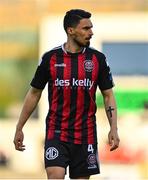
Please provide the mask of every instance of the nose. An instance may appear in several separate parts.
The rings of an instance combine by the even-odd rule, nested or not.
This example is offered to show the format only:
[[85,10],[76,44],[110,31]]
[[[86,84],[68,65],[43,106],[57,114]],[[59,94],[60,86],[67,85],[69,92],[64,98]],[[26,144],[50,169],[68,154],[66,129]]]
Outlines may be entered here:
[[90,36],[94,35],[93,34],[93,32],[91,28],[89,32]]

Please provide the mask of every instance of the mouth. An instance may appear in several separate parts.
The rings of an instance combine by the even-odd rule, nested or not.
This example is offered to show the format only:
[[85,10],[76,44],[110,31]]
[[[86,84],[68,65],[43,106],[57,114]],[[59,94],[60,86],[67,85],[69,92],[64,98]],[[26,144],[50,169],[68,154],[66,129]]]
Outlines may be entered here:
[[86,41],[89,41],[92,37],[91,36],[84,39],[88,40]]

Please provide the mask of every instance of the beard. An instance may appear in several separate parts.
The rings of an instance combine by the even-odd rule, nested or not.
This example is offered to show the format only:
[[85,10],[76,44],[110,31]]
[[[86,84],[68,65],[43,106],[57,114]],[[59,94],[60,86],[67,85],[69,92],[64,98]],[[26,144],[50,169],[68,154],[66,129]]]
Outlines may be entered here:
[[90,45],[90,41],[89,41],[86,43],[85,44],[76,39],[74,39],[75,43],[80,47],[89,47]]
[[90,41],[88,41],[86,45],[85,46],[85,47],[89,47],[90,45]]

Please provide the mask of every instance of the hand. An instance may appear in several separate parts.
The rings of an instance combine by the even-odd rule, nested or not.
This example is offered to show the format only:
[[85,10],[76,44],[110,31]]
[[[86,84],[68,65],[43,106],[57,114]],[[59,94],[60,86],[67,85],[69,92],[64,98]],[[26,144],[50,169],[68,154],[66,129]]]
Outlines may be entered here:
[[25,149],[25,145],[23,145],[24,135],[22,130],[16,130],[15,134],[14,141],[13,140],[15,147],[15,149],[19,151],[24,151]]
[[119,146],[120,139],[119,138],[118,134],[117,129],[111,129],[108,135],[109,145],[111,146],[110,151],[112,151],[118,148]]

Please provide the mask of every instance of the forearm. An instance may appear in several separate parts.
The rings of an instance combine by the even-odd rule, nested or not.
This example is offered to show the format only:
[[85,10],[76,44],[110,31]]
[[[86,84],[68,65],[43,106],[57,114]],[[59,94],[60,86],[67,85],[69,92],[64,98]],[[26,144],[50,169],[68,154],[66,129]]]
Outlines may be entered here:
[[38,103],[41,96],[42,91],[40,90],[34,89],[36,88],[31,88],[28,92],[25,98],[23,107],[20,115],[19,120],[16,127],[18,129],[16,130],[21,130],[25,124],[26,122],[29,118],[32,113],[36,107]]
[[111,128],[116,129],[117,129],[117,111],[116,102],[112,91],[113,90],[109,91],[108,90],[103,93],[104,100],[104,104],[107,117]]
[[117,126],[117,109],[115,100],[112,89],[110,89],[102,91],[104,101],[105,109],[107,116],[110,126],[110,130],[108,135],[109,145],[111,146],[110,151],[112,151],[118,148],[120,140],[118,135]]

